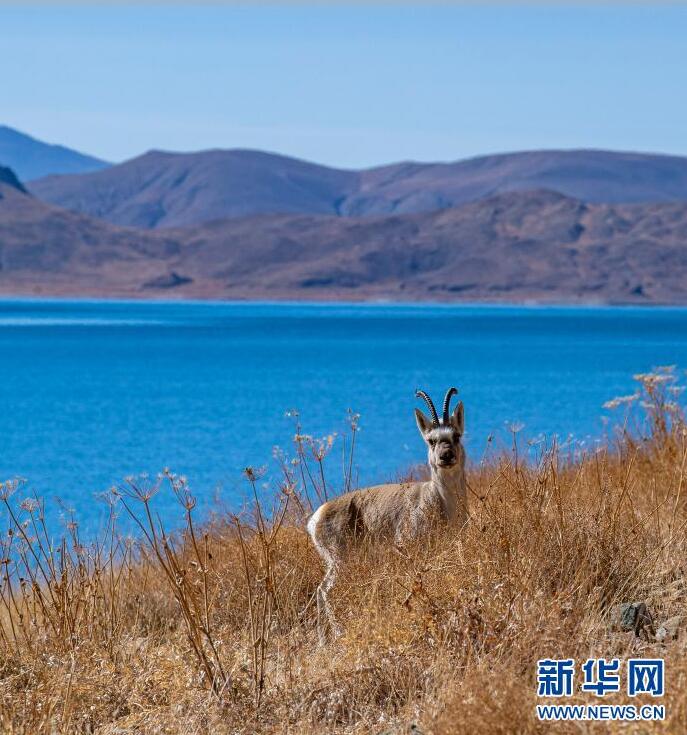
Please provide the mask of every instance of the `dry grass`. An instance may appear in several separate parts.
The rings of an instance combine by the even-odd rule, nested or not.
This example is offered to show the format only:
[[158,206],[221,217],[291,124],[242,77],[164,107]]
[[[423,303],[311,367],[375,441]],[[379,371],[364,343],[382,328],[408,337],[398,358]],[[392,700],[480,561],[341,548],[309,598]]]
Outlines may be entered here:
[[[536,660],[543,657],[658,656],[666,658],[666,724],[615,726],[624,732],[687,732],[687,662],[682,639],[664,645],[607,629],[608,610],[618,601],[645,600],[659,621],[685,609],[687,430],[675,403],[672,372],[640,378],[639,389],[648,419],[644,440],[625,435],[592,452],[540,446],[526,462],[511,453],[484,461],[469,472],[471,520],[461,534],[441,530],[398,553],[378,548],[351,558],[331,598],[346,635],[322,648],[317,645],[312,598],[322,570],[302,528],[310,503],[328,492],[322,468],[329,446],[297,436],[297,463],[283,462],[277,507],[268,513],[257,503],[252,516],[222,518],[201,527],[194,526],[192,499],[183,481],[169,474],[151,486],[130,482],[121,490],[115,506],[139,519],[141,544],[124,543],[113,528],[95,544],[81,545],[76,526],[58,548],[51,547],[41,523],[42,509],[34,500],[18,505],[19,489],[5,484],[4,578],[0,606],[0,727],[6,733],[348,733],[409,732],[413,723],[424,733],[519,733],[608,731],[612,726],[548,725],[536,721]],[[188,518],[184,534],[166,536],[153,513],[160,482],[176,494]],[[622,702],[625,695],[611,695],[607,701]],[[247,479],[255,486],[257,473],[250,470]]]

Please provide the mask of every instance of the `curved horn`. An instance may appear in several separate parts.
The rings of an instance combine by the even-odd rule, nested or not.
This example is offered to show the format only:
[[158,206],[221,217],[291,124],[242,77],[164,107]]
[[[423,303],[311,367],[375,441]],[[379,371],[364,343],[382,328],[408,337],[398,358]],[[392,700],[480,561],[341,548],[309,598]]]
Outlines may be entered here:
[[450,420],[449,415],[450,404],[452,397],[458,393],[458,391],[455,387],[451,387],[447,392],[444,401],[443,408],[442,425],[448,425]]
[[416,391],[416,397],[422,398],[426,403],[431,414],[432,419],[434,426],[439,426],[439,419],[436,410],[432,401],[428,394],[422,390],[418,389]]

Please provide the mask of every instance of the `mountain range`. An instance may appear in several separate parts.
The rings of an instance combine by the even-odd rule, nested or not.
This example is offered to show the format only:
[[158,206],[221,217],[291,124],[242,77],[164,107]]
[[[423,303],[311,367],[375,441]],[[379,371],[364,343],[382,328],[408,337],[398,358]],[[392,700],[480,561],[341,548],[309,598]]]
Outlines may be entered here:
[[526,301],[592,303],[687,303],[687,158],[602,151],[537,151],[490,156],[445,164],[404,163],[357,171],[332,168],[260,151],[213,150],[186,154],[153,151],[126,162],[83,173],[64,174],[57,171],[22,184],[9,167],[0,168],[0,294],[18,294],[163,298]]
[[687,158],[602,151],[539,151],[488,156],[451,163],[404,163],[363,170],[334,169],[279,155],[249,150],[212,150],[188,154],[153,151],[118,165],[82,175],[55,175],[29,182],[29,190],[42,200],[119,225],[147,228],[190,226],[222,218],[259,214],[288,213],[366,216],[415,213],[450,208],[508,191],[548,189],[592,203],[648,203],[687,200]]

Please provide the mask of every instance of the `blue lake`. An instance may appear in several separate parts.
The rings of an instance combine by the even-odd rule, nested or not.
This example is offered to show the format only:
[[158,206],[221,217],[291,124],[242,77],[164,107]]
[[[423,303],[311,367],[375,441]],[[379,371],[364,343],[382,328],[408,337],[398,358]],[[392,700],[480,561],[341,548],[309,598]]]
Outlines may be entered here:
[[[225,505],[238,507],[248,490],[241,474],[244,466],[270,465],[274,445],[289,449],[295,428],[285,412],[298,408],[305,431],[318,436],[345,430],[348,407],[362,414],[356,459],[361,482],[386,481],[425,457],[413,416],[415,387],[425,387],[439,403],[447,386],[457,384],[466,407],[467,447],[471,459],[482,456],[489,433],[503,434],[505,421],[523,423],[522,437],[544,434],[592,442],[603,434],[603,401],[633,391],[632,375],[666,363],[687,367],[687,310],[667,308],[572,308],[394,305],[345,305],[0,301],[0,407],[3,419],[0,477],[27,477],[27,487],[48,499],[60,497],[87,526],[97,523],[104,509],[94,496],[130,474],[155,473],[165,467],[187,476],[202,509],[210,507],[218,491]],[[172,522],[180,513],[174,504],[160,500],[162,518]],[[341,479],[340,448],[334,448],[332,481]]]

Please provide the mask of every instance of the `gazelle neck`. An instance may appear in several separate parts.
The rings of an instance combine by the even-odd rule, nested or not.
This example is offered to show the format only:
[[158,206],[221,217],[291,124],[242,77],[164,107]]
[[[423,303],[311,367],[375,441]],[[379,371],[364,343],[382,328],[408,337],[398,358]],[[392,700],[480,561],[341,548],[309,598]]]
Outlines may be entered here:
[[431,467],[431,480],[432,488],[439,496],[441,500],[447,520],[451,522],[455,520],[457,516],[461,515],[461,508],[464,504],[465,488],[465,479],[464,466],[459,463],[450,468],[443,468]]

